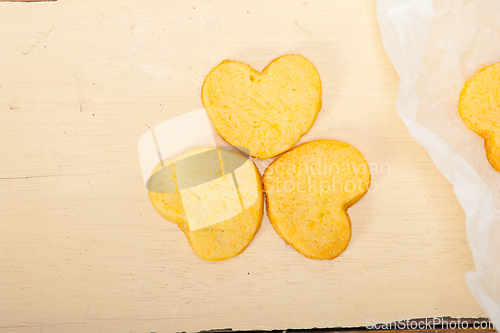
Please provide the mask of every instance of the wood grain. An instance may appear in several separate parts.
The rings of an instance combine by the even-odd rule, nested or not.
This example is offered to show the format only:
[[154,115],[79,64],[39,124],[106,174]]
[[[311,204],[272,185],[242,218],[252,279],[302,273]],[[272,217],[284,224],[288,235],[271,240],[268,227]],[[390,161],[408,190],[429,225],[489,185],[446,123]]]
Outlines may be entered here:
[[[485,316],[464,284],[464,272],[475,270],[466,239],[464,217],[451,186],[435,167],[425,150],[413,141],[394,108],[399,80],[383,49],[373,1],[174,1],[64,1],[44,5],[2,3],[0,13],[0,158],[0,332],[170,332],[231,328],[235,330],[365,326],[367,318],[379,321],[438,316],[468,317]],[[323,83],[323,108],[316,121],[331,125],[331,139],[343,140],[357,148],[371,165],[373,184],[370,193],[349,210],[354,235],[346,252],[333,261],[316,261],[305,258],[290,247],[273,231],[266,216],[258,235],[242,255],[223,262],[206,262],[196,256],[180,230],[155,211],[144,188],[138,158],[137,141],[150,126],[201,107],[200,90],[204,77],[213,66],[227,58],[246,62],[260,70],[275,57],[289,53],[301,53],[316,65]],[[314,126],[301,142],[314,139]]]

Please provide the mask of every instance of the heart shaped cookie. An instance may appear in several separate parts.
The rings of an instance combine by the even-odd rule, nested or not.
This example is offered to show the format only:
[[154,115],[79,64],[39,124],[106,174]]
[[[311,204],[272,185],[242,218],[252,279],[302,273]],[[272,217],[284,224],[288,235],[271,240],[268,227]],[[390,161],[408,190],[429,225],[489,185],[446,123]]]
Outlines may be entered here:
[[260,173],[252,161],[245,156],[233,151],[217,148],[206,147],[190,150],[171,160],[160,163],[154,169],[148,181],[149,194],[153,205],[161,215],[177,224],[184,233],[194,251],[203,259],[213,261],[224,260],[235,256],[243,252],[259,229],[263,215],[264,200]]
[[472,77],[467,80],[461,93],[459,99],[458,109],[460,116],[467,127],[483,138],[487,158],[492,167],[498,172],[500,172],[500,62],[495,64],[482,68]]
[[280,57],[274,60],[260,73],[246,64],[228,60],[224,61],[211,70],[205,79],[202,89],[202,102],[218,133],[230,144],[248,149],[253,157],[265,159],[275,156],[291,148],[312,126],[322,105],[321,99],[322,91],[321,82],[318,72],[311,62],[299,55],[290,54]]
[[287,152],[274,161],[266,170],[263,178],[266,195],[268,217],[274,229],[284,240],[304,256],[314,259],[333,259],[340,255],[347,247],[351,236],[351,224],[347,209],[361,199],[366,193],[370,185],[370,172],[366,161],[359,151],[348,144],[332,140],[318,140],[303,144]]

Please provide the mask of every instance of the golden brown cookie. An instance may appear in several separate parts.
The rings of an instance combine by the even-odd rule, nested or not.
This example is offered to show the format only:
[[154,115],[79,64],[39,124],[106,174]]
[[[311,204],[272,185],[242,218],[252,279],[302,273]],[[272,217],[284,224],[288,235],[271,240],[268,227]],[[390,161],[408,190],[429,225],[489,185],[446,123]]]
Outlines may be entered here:
[[473,76],[466,81],[459,98],[458,110],[461,117],[466,126],[484,139],[484,144],[488,161],[496,171],[500,172],[500,63],[496,63],[482,68]]
[[274,60],[260,73],[244,63],[226,60],[212,69],[205,79],[202,89],[202,102],[218,133],[229,143],[234,146],[244,147],[249,150],[252,156],[264,159],[275,156],[291,148],[312,126],[322,106],[322,89],[320,77],[316,69],[312,63],[302,56],[292,54],[280,57]]
[[351,237],[351,224],[346,210],[363,197],[369,188],[370,182],[370,173],[364,157],[354,148],[346,143],[330,140],[318,140],[303,144],[282,155],[271,164],[264,173],[264,186],[266,194],[268,216],[276,232],[289,244],[306,257],[314,259],[333,259],[340,255],[346,248]]
[[194,251],[203,259],[214,261],[224,260],[240,254],[249,244],[260,227],[263,215],[263,196],[261,176],[253,162],[242,154],[227,150],[216,148],[198,148],[184,153],[172,160],[158,164],[153,171],[148,183],[149,195],[154,206],[162,216],[176,223],[185,234]]

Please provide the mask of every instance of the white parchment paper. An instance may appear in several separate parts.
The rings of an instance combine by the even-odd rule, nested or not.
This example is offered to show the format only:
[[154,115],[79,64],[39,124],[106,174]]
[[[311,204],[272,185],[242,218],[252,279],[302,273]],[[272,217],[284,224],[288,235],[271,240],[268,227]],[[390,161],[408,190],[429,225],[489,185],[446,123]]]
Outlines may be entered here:
[[500,174],[491,167],[486,158],[483,140],[464,125],[458,114],[458,98],[465,81],[483,67],[500,61],[500,1],[479,0],[471,1],[390,0],[377,0],[377,14],[384,47],[401,80],[396,105],[399,113],[415,140],[426,148],[437,167],[454,186],[454,191],[466,215],[466,231],[476,270],[466,274],[466,284],[487,315],[499,331],[500,312]]

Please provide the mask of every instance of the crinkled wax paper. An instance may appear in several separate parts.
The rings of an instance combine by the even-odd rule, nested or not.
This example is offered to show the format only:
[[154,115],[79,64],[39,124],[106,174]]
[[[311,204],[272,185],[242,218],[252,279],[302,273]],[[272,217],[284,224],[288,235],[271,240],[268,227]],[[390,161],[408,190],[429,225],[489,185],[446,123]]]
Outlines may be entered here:
[[466,214],[466,231],[476,270],[465,275],[467,285],[490,319],[498,324],[500,317],[500,175],[491,167],[486,158],[483,139],[468,129],[458,115],[458,98],[465,81],[483,67],[500,61],[500,1],[479,0],[475,1],[377,0],[377,14],[384,47],[401,80],[396,105],[399,113],[415,140],[426,148],[437,167],[454,186],[454,191]]

